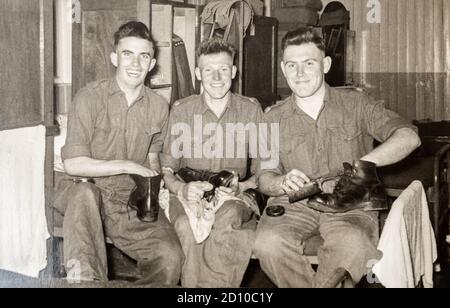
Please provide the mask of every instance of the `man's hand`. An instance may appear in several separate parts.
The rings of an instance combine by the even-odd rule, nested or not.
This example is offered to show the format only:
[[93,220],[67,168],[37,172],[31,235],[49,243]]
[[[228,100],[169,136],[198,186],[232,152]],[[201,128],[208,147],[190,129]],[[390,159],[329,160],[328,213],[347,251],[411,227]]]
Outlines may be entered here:
[[220,199],[224,197],[234,197],[237,195],[238,191],[230,187],[227,187],[221,186],[217,188],[216,187],[215,194],[216,199]]
[[241,191],[242,187],[241,184],[244,184],[239,182],[239,176],[233,171],[234,176],[232,182],[231,182],[229,187],[219,186],[221,187],[216,188],[215,193],[216,200],[222,198],[226,196],[230,197],[234,197],[238,195]]
[[209,191],[213,189],[213,185],[207,182],[195,181],[197,182],[192,182],[184,184],[181,190],[182,197],[188,201],[200,201],[206,191]]
[[285,175],[286,176],[281,177],[281,180],[280,187],[287,193],[295,191],[298,191],[308,183],[310,182],[310,179],[302,172],[296,169],[294,169]]

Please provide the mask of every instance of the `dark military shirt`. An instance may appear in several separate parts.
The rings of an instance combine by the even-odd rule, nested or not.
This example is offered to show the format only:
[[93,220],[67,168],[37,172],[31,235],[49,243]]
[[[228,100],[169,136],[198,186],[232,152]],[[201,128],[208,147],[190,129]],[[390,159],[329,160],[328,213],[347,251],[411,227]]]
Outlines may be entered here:
[[359,159],[373,149],[373,139],[383,142],[391,136],[395,130],[405,127],[415,128],[397,114],[385,108],[382,102],[376,101],[364,93],[349,89],[334,89],[327,85],[323,107],[316,121],[298,107],[293,96],[265,111],[265,120],[269,123],[279,123],[279,163],[277,168],[263,170],[259,170],[258,176],[267,172],[272,172],[282,175],[293,169],[297,169],[303,172],[309,177],[314,179],[342,169],[342,163]]
[[[154,93],[151,89],[144,87],[139,97],[132,105],[128,106],[125,95],[119,87],[115,78],[93,82],[87,85],[78,92],[73,101],[68,120],[68,128],[66,142],[62,150],[62,160],[83,156],[101,160],[130,160],[145,166],[149,166],[147,157],[149,152],[161,152],[163,140],[161,132],[168,119],[168,103],[161,97]],[[109,190],[113,193],[123,190],[128,193],[133,184],[127,175],[116,176],[96,179],[96,185]]]
[[223,170],[235,171],[239,174],[241,179],[245,177],[247,172],[247,164],[249,156],[256,158],[258,153],[250,150],[258,148],[250,145],[257,140],[256,133],[263,117],[263,113],[260,105],[256,100],[233,94],[220,118],[210,109],[204,100],[202,95],[195,95],[175,102],[170,114],[170,118],[167,132],[165,138],[161,163],[163,167],[171,168],[175,172],[182,167],[188,167],[201,170],[210,170],[216,172]]

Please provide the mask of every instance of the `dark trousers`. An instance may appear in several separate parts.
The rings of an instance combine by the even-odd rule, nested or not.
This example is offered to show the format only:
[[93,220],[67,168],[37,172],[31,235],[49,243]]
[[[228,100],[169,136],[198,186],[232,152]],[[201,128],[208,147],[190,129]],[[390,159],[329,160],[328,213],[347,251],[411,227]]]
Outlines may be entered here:
[[[378,240],[378,213],[356,210],[338,214],[322,213],[309,208],[300,202],[289,204],[288,197],[270,198],[268,205],[280,205],[285,207],[285,215],[278,217],[269,217],[264,213],[258,225],[254,253],[258,258],[263,270],[278,287],[321,287],[329,285],[329,281],[334,279],[337,270],[343,269],[349,272],[354,282],[359,282],[361,278],[371,270],[371,261],[381,259],[381,254],[376,247]],[[318,232],[324,240],[323,246],[319,248],[318,255],[319,265],[316,273],[304,254],[305,242],[310,236]]]
[[91,183],[71,183],[59,191],[54,205],[64,216],[63,228],[64,244],[64,262],[68,271],[68,278],[84,280],[107,280],[107,266],[105,240],[105,236],[111,239],[114,245],[124,253],[137,261],[142,277],[139,283],[152,283],[173,286],[179,282],[184,257],[179,240],[173,228],[161,210],[157,222],[153,223],[142,222],[138,220],[134,211],[127,212],[126,203],[122,200],[116,200]]
[[196,243],[186,212],[176,196],[171,195],[170,204],[170,218],[180,239],[186,258],[182,271],[181,286],[191,288],[208,288],[239,287],[251,257],[256,227],[256,218],[252,211],[241,201],[230,200],[225,202],[215,215],[215,221],[209,237],[201,243]]

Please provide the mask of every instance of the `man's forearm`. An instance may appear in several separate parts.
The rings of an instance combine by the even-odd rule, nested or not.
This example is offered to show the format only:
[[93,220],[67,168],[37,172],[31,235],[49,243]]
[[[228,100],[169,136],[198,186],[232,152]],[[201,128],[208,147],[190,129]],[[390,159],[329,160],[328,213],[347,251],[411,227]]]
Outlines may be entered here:
[[283,176],[278,175],[274,173],[265,173],[259,177],[259,189],[262,193],[267,195],[271,197],[276,197],[281,196],[285,194],[284,190],[281,187],[281,183],[283,180]]
[[142,173],[148,169],[134,162],[126,160],[114,160],[110,161],[102,160],[98,160],[87,157],[78,157],[76,158],[68,159],[64,161],[65,170],[69,175],[87,177],[99,177],[112,176],[122,174],[138,174],[143,175]]
[[256,177],[253,175],[247,180],[239,183],[239,190],[243,192],[244,191],[248,189],[255,189],[257,188]]
[[389,165],[397,162],[408,156],[412,152],[418,147],[420,146],[420,139],[416,133],[412,129],[406,128],[396,130],[393,135],[383,143],[376,148],[374,150],[360,159],[375,163],[379,167]]

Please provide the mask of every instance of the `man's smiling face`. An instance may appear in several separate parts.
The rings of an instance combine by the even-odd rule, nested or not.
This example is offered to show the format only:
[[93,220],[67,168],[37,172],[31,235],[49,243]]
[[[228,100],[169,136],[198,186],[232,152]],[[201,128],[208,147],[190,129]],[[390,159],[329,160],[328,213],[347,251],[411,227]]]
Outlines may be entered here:
[[111,53],[111,61],[116,68],[116,77],[119,83],[128,88],[135,88],[143,84],[147,74],[155,65],[156,61],[153,57],[154,52],[152,43],[145,39],[134,37],[125,37],[119,41],[115,52]]
[[330,70],[331,64],[331,60],[329,57],[325,57],[323,52],[314,43],[308,43],[306,44],[288,46],[284,51],[281,66],[283,73],[287,80],[289,86],[297,97],[304,98],[314,95],[324,84],[324,75]]
[[232,81],[236,75],[237,69],[233,64],[233,59],[227,52],[221,52],[216,54],[200,55],[198,66],[196,69],[196,75],[199,80],[201,80],[203,87],[205,91],[205,95],[214,100],[218,100],[224,98],[229,93],[232,83]]

